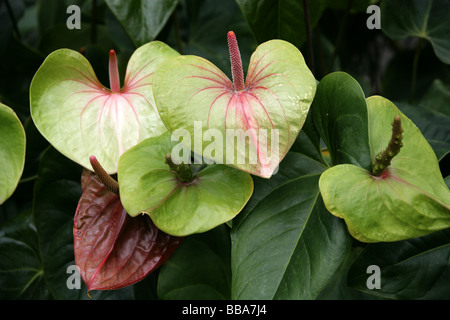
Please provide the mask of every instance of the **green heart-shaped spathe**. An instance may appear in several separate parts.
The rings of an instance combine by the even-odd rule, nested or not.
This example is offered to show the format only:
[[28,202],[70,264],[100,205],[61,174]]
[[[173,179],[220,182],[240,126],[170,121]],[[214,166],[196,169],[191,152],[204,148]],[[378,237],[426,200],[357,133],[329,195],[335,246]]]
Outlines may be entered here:
[[176,143],[171,140],[171,135],[167,133],[158,137],[150,138],[143,141],[123,154],[119,161],[118,176],[121,200],[125,209],[132,217],[142,213],[147,213],[159,229],[171,235],[178,236],[185,236],[190,234],[204,232],[230,220],[239,213],[249,199],[253,191],[253,180],[249,174],[223,165],[211,165],[197,173],[193,181],[189,183],[183,183],[179,181],[174,173],[165,162],[165,156],[171,153]]
[[[315,93],[316,80],[306,65],[301,52],[290,43],[280,40],[271,40],[260,45],[252,55],[243,91],[237,91],[231,81],[223,72],[210,62],[198,56],[181,56],[168,59],[159,66],[155,74],[154,97],[162,120],[170,132],[178,136],[177,130],[183,137],[182,142],[195,153],[202,155],[205,161],[225,164],[268,179],[273,173],[292,145],[304,123]],[[184,139],[187,134],[190,139]]]
[[388,100],[378,96],[367,98],[369,126],[369,142],[372,160],[375,160],[375,156],[386,148],[392,134],[392,129],[391,125],[395,116],[400,114],[403,131],[403,146],[398,155],[393,158],[386,174],[376,177],[366,170],[351,164],[345,164],[334,166],[323,173],[319,181],[319,186],[327,209],[333,214],[344,219],[352,236],[361,241],[366,242],[395,241],[422,236],[435,231],[450,227],[450,192],[443,180],[436,156],[432,149],[417,127]]
[[125,151],[144,139],[162,134],[166,130],[159,117],[154,101],[152,91],[153,74],[156,67],[162,60],[179,54],[164,43],[156,41],[142,46],[134,52],[128,63],[123,87],[113,92],[102,85],[97,78],[91,66],[84,56],[74,50],[60,49],[50,54],[36,73],[31,84],[30,93],[31,114],[36,126],[44,137],[58,150],[67,157],[92,171],[89,161],[90,155],[95,155],[104,168],[109,173],[116,173],[119,156]]
[[4,203],[13,193],[15,191],[24,168],[26,147],[26,138],[24,129],[22,124],[13,110],[7,106],[0,103],[0,205]]

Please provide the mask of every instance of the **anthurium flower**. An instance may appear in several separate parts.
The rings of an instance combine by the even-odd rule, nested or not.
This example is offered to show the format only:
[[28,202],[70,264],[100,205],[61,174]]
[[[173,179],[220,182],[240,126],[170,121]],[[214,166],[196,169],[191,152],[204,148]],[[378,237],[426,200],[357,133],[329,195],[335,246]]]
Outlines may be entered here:
[[128,214],[134,217],[148,215],[159,229],[173,236],[184,236],[207,231],[234,218],[243,208],[253,193],[253,180],[248,173],[224,165],[216,164],[206,166],[197,166],[181,163],[172,157],[171,152],[177,142],[172,141],[170,133],[166,133],[160,136],[147,139],[125,152],[119,160],[118,179],[121,201]]
[[361,241],[366,242],[396,241],[423,236],[432,232],[450,227],[450,192],[443,179],[435,153],[418,128],[387,99],[374,95],[366,100],[367,104],[369,125],[369,144],[373,167],[371,172],[353,164],[339,164],[325,171],[320,177],[319,186],[326,207],[334,215],[344,219],[352,236]]
[[94,173],[84,169],[81,182],[83,192],[78,205],[74,220],[74,246],[75,262],[79,269],[81,276],[89,291],[94,290],[105,290],[118,289],[135,283],[141,280],[163,263],[181,243],[182,238],[171,236],[161,231],[156,227],[148,216],[139,216],[134,218],[127,214],[122,205],[119,196],[108,189]]
[[302,55],[296,47],[286,41],[272,40],[261,44],[252,55],[245,81],[240,54],[235,34],[231,30],[228,35],[232,74],[232,82],[223,72],[210,62],[198,56],[179,56],[170,58],[161,63],[155,74],[153,90],[156,104],[162,120],[170,132],[177,136],[185,132],[189,133],[190,139],[180,139],[182,143],[189,147],[194,153],[199,154],[207,161],[229,165],[252,174],[267,178],[271,176],[292,145],[304,123],[316,90],[316,80],[306,65]]
[[109,68],[110,76],[110,89],[103,86],[97,78],[92,67],[83,55],[73,50],[61,49],[49,54],[33,78],[30,90],[31,115],[39,131],[55,148],[70,159],[91,170],[89,159],[94,154],[108,173],[116,173],[119,156],[128,149],[146,138],[159,135],[166,130],[159,117],[152,94],[153,74],[158,64],[168,57],[176,56],[179,54],[164,43],[154,41],[142,46],[135,51],[129,60],[123,87],[120,86],[116,55],[114,51],[110,52]]

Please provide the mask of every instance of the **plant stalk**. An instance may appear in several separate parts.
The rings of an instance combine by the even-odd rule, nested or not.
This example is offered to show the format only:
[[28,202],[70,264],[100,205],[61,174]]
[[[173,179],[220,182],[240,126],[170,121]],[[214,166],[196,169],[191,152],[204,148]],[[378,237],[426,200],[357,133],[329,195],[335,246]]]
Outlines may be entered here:
[[306,33],[308,46],[309,58],[309,65],[312,73],[315,74],[314,58],[313,49],[312,37],[311,30],[310,18],[308,4],[307,0],[303,0],[304,17],[306,29]]
[[95,44],[97,40],[96,20],[96,0],[92,0],[91,11],[91,25],[90,40],[91,44]]
[[332,57],[330,63],[328,70],[332,70],[334,62],[337,57],[342,40],[342,39],[344,35],[347,23],[348,18],[350,14],[351,9],[353,2],[353,0],[348,0],[346,11],[345,15],[343,19],[336,42]]
[[422,47],[422,43],[423,39],[419,38],[415,52],[413,64],[412,76],[411,85],[411,90],[409,99],[409,103],[413,103],[414,99],[415,92],[417,79],[418,67],[418,62],[420,54]]
[[9,2],[9,0],[4,0],[5,5],[11,20],[14,31],[19,40],[21,40],[22,39],[21,34],[19,30],[16,18]]

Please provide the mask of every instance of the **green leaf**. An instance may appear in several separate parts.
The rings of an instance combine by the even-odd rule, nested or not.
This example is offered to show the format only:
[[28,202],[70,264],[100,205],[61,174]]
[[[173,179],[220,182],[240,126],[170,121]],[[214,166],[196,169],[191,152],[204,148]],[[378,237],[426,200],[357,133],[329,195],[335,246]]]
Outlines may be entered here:
[[48,293],[45,288],[45,280],[43,276],[43,270],[39,256],[38,241],[36,231],[32,217],[31,210],[20,213],[0,225],[0,298],[5,300],[22,299],[44,299],[48,298]]
[[429,109],[439,112],[450,118],[450,107],[449,109],[450,101],[450,87],[446,86],[444,82],[438,79],[435,79],[428,90],[421,99],[419,104],[424,106]]
[[[291,43],[300,48],[303,43],[306,39],[306,28],[304,16],[304,9],[302,1],[294,0],[281,1],[265,0],[236,0],[242,11],[258,42],[261,43],[271,39],[282,39]],[[326,0],[307,0],[310,20],[312,30],[316,26],[326,6]]]
[[[71,290],[67,287],[65,281],[70,276],[66,272],[68,265],[74,265],[73,238],[73,219],[81,193],[80,181],[81,173],[81,168],[60,154],[54,148],[48,148],[45,152],[40,163],[38,177],[35,183],[33,210],[33,216],[36,226],[43,271],[51,296],[56,299],[78,299],[81,290]],[[84,294],[87,298],[86,291]]]
[[335,72],[324,77],[319,84],[317,90],[316,95],[311,108],[313,119],[317,129],[328,148],[330,153],[333,165],[345,163],[350,163],[361,167],[367,169],[371,168],[371,160],[369,154],[369,149],[367,125],[367,108],[364,93],[357,81],[347,74],[343,72]]
[[[317,182],[320,175],[326,168],[324,164],[297,152],[289,152],[280,165],[278,172],[270,179],[254,177],[255,191],[243,211],[233,220],[232,235],[232,299],[315,299],[339,267],[349,249],[350,237],[345,229],[345,224],[328,213],[325,208],[319,194]],[[309,270],[314,270],[312,275]]]
[[158,288],[158,298],[165,300],[215,300],[222,299],[229,300],[231,296],[231,289],[230,244],[229,227],[222,225],[205,233],[191,236],[185,239],[183,242],[161,268],[159,275]]
[[26,147],[26,138],[24,129],[21,122],[13,110],[0,102],[0,187],[0,205],[4,203],[14,192],[24,169]]
[[[273,172],[295,141],[305,120],[315,92],[316,82],[312,74],[306,65],[300,51],[289,43],[281,40],[272,40],[260,45],[252,55],[244,89],[238,92],[231,81],[223,72],[210,62],[198,56],[181,56],[168,59],[159,66],[156,72],[154,90],[155,100],[162,120],[170,132],[176,133],[187,131],[192,139],[182,142],[194,152],[213,162],[229,165],[252,174],[268,178]],[[207,147],[211,145],[211,136],[214,137],[215,155],[207,151]],[[205,137],[209,133],[209,139]]]
[[[348,280],[350,286],[365,293],[391,299],[423,299],[427,300],[440,299],[445,299],[450,296],[450,288],[448,284],[450,280],[450,269],[448,261],[450,254],[450,228],[423,237],[392,243],[380,243],[367,245],[362,253],[350,268]],[[370,290],[367,286],[368,274],[367,269],[371,264],[380,267],[380,288]]]
[[418,37],[428,40],[432,45],[436,55],[442,62],[450,64],[450,40],[448,36],[450,29],[450,21],[447,14],[450,9],[450,1],[446,0],[399,0],[397,1],[383,1],[381,5],[381,22],[383,32],[389,37],[393,39],[403,39],[410,36]]
[[171,140],[171,135],[167,133],[158,137],[147,139],[123,154],[119,161],[118,177],[119,181],[121,200],[125,209],[131,216],[135,216],[143,212],[149,214],[151,218],[157,227],[168,234],[176,236],[185,236],[190,234],[204,232],[230,220],[240,212],[250,197],[253,191],[253,183],[249,174],[223,165],[211,165],[196,173],[193,181],[185,183],[181,181],[175,172],[171,170],[165,160],[167,154],[171,154],[173,150],[178,144]]
[[422,105],[414,105],[398,102],[400,103],[396,103],[397,107],[419,128],[424,137],[434,150],[439,161],[445,157],[450,151],[450,117],[444,115],[431,109],[427,108]]
[[154,70],[159,63],[167,57],[179,54],[163,43],[155,41],[138,48],[131,57],[128,64],[123,87],[117,92],[112,92],[100,83],[88,61],[80,53],[67,49],[60,49],[50,54],[36,73],[31,84],[30,95],[31,115],[39,131],[59,152],[88,169],[93,170],[88,159],[94,154],[108,173],[116,173],[119,156],[125,151],[146,138],[159,135],[166,130],[160,119],[155,106],[151,89]]
[[350,164],[338,165],[324,172],[320,178],[319,185],[327,209],[333,214],[344,219],[351,234],[357,239],[364,242],[395,241],[422,236],[434,231],[450,227],[450,192],[443,180],[435,153],[422,135],[417,127],[388,100],[379,96],[375,96],[367,99],[367,103],[369,115],[369,140],[371,155],[373,161],[378,153],[385,149],[392,134],[391,124],[394,116],[400,115],[403,131],[403,145],[399,154],[392,159],[391,164],[381,176],[373,176],[369,171]]
[[141,46],[149,41],[153,41],[163,28],[178,3],[178,0],[154,0],[150,1],[142,0],[105,0],[108,6],[122,25],[136,46]]
[[233,299],[315,299],[337,270],[344,259],[350,247],[350,238],[343,223],[328,213],[320,199],[317,182],[319,178],[318,174],[302,176],[292,180],[275,189],[260,201],[238,226],[233,226],[232,261],[232,269],[233,273],[232,286]]

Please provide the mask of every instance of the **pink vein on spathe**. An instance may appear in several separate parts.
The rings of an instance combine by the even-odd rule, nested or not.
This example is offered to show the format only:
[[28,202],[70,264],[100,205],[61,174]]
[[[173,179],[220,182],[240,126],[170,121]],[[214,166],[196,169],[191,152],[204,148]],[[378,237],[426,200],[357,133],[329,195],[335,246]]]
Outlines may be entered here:
[[[106,110],[111,111],[114,116],[111,121],[113,122],[117,133],[118,145],[121,154],[124,150],[124,146],[122,144],[121,129],[119,118],[120,113],[119,110],[123,105],[130,109],[137,122],[137,126],[140,127],[139,116],[131,98],[133,96],[141,98],[155,110],[155,106],[142,94],[135,90],[146,86],[151,86],[152,82],[146,82],[146,80],[153,75],[153,72],[147,74],[143,74],[145,69],[154,59],[148,61],[135,72],[127,70],[124,86],[117,92],[113,92],[102,85],[94,74],[89,71],[87,74],[72,66],[65,66],[80,75],[77,77],[65,79],[62,81],[71,81],[79,83],[87,87],[86,89],[81,88],[80,90],[74,92],[67,97],[65,101],[76,95],[93,95],[82,108],[80,114],[80,129],[83,140],[85,140],[82,123],[84,118],[85,111],[90,107],[101,106],[98,115],[98,129],[99,139],[101,139],[102,127],[102,119]],[[93,103],[100,98],[104,99],[100,105]],[[138,141],[140,138],[140,132],[138,129]],[[123,102],[119,101],[119,97],[123,98]]]
[[[187,109],[189,109],[192,99],[198,95],[207,91],[213,92],[214,96],[209,104],[208,110],[207,124],[209,128],[211,114],[214,107],[223,96],[227,97],[227,101],[224,113],[225,117],[224,122],[224,128],[227,129],[227,120],[229,116],[229,110],[234,108],[235,114],[235,122],[240,118],[242,130],[255,129],[250,131],[251,136],[257,150],[257,153],[261,160],[267,155],[261,153],[258,137],[254,133],[261,127],[258,118],[254,115],[253,108],[260,108],[266,116],[271,129],[275,129],[275,125],[269,112],[262,100],[258,91],[265,91],[274,98],[280,108],[286,123],[288,135],[290,134],[289,125],[284,108],[279,98],[269,87],[263,86],[261,82],[272,76],[285,76],[277,73],[268,74],[258,78],[259,75],[270,65],[276,62],[272,61],[263,66],[257,71],[256,70],[266,53],[254,64],[247,77],[244,90],[240,91],[235,90],[229,78],[214,71],[199,65],[191,64],[194,67],[208,72],[211,76],[203,75],[192,75],[184,77],[184,79],[194,78],[211,82],[212,85],[200,88],[193,93],[188,100]],[[234,124],[239,127],[237,123]]]

